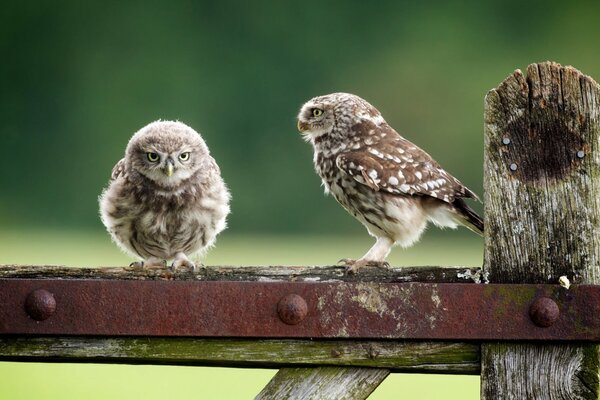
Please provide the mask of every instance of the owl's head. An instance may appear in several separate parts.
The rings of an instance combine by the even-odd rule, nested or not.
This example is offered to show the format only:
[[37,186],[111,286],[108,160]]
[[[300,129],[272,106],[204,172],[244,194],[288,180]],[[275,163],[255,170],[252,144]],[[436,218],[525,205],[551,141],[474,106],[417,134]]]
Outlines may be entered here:
[[384,122],[378,110],[366,101],[358,96],[347,93],[333,93],[331,94],[315,97],[307,102],[302,106],[298,116],[298,129],[307,141],[332,132],[338,134],[342,134],[348,131],[348,128],[367,119],[377,124]]
[[174,121],[159,121],[147,125],[134,134],[130,140],[126,150],[126,158],[130,169],[137,172],[163,187],[172,187],[189,178],[203,167],[209,153],[208,148],[200,135],[190,127],[180,122]]

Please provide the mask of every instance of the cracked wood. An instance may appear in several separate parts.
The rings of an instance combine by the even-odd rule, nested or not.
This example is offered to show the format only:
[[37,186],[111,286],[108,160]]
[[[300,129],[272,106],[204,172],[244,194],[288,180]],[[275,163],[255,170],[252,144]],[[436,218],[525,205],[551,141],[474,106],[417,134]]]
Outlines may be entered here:
[[[600,284],[600,184],[600,155],[598,147],[600,132],[600,88],[594,80],[571,67],[564,67],[552,62],[529,65],[526,77],[518,69],[487,95],[485,105],[485,242],[484,271],[491,283],[555,283],[564,274],[574,283]],[[594,345],[579,345],[489,343],[482,345],[482,400],[520,399],[567,399],[596,400],[600,395],[598,377],[598,347]]]

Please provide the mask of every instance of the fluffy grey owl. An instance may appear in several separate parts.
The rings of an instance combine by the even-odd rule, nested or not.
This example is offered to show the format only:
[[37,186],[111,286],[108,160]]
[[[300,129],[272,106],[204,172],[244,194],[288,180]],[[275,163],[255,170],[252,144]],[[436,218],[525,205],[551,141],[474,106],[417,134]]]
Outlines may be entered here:
[[298,116],[298,129],[313,146],[315,168],[325,188],[347,211],[360,221],[377,240],[373,247],[359,260],[344,259],[348,272],[355,272],[365,265],[383,265],[393,245],[410,246],[418,240],[429,221],[440,227],[456,228],[459,223],[479,234],[483,234],[483,223],[480,217],[464,203],[463,198],[478,198],[475,194],[447,172],[424,151],[397,133],[384,119],[378,110],[360,97],[345,93],[336,93],[313,98],[303,105]]
[[196,131],[182,123],[169,121],[156,121],[144,127],[132,136],[127,146],[124,157],[114,167],[109,185],[100,196],[100,212],[102,221],[115,242],[127,253],[141,257],[144,261],[131,264],[140,267],[164,267],[166,260],[173,259],[173,268],[185,267],[195,269],[194,263],[188,259],[189,255],[201,252],[213,244],[217,235],[226,227],[226,217],[229,213],[230,195],[221,177],[219,167],[211,156],[203,139]]

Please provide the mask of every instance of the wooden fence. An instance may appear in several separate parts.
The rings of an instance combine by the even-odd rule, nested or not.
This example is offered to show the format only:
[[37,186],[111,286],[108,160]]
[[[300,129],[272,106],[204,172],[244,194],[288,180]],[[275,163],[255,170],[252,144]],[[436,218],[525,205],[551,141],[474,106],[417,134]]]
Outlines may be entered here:
[[[43,283],[58,279],[62,282],[178,281],[187,282],[266,282],[338,284],[358,285],[368,297],[356,300],[368,311],[383,318],[395,311],[378,295],[383,283],[407,284],[411,282],[462,284],[465,289],[487,283],[556,285],[563,275],[574,285],[569,289],[563,288],[556,300],[562,311],[570,297],[577,296],[577,285],[600,284],[600,87],[591,79],[573,68],[548,62],[529,65],[526,76],[517,70],[485,97],[485,257],[483,268],[451,267],[367,269],[356,276],[345,276],[341,267],[209,267],[195,274],[149,271],[135,271],[119,268],[76,269],[60,267],[0,266],[0,287],[25,280]],[[1,360],[64,362],[99,362],[279,368],[279,372],[258,395],[257,399],[365,399],[392,372],[481,374],[481,398],[489,400],[508,399],[600,399],[598,330],[592,333],[592,340],[575,341],[404,340],[408,335],[362,338],[345,331],[318,339],[286,337],[286,332],[294,332],[292,326],[281,325],[279,337],[252,337],[249,333],[238,337],[132,336],[125,334],[96,336],[67,334],[61,335],[1,334],[12,330],[7,309],[11,300],[0,289],[0,356]],[[600,325],[599,304],[591,303],[576,315],[581,324]],[[521,299],[507,299],[507,307],[514,307]],[[31,329],[44,325],[43,316]],[[545,329],[527,325],[525,330]],[[243,324],[234,328],[244,333]]]

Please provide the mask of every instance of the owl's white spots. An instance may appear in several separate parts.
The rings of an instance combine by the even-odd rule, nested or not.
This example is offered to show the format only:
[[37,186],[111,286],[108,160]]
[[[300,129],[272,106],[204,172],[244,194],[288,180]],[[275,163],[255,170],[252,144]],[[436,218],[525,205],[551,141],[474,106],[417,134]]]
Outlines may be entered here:
[[421,178],[422,180],[422,173],[419,171],[415,171],[415,177],[420,180]]
[[380,158],[384,159],[385,157],[385,155],[384,154],[380,152],[376,149],[370,147],[366,150],[370,153]]
[[391,185],[395,186],[399,184],[399,179],[394,176],[390,176],[388,179],[388,183]]
[[370,170],[368,174],[369,176],[370,177],[375,180],[376,179],[378,178],[378,174],[376,170]]
[[408,184],[404,183],[400,185],[399,188],[402,192],[407,192],[405,193],[409,192],[410,188],[410,186]]

